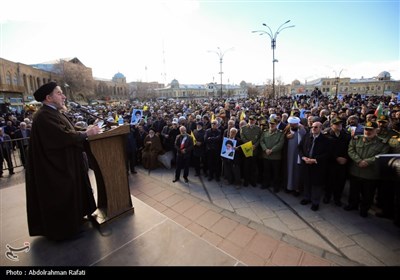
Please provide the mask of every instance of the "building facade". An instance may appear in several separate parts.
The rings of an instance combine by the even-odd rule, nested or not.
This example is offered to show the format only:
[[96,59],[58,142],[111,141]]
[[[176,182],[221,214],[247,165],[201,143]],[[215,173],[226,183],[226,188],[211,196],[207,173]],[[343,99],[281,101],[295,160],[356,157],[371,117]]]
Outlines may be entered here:
[[[220,97],[221,93],[221,86],[215,83],[201,84],[181,84],[175,79],[165,87],[163,88],[156,89],[157,94],[157,98],[164,99],[172,98],[175,99],[200,99]],[[247,96],[247,88],[241,84],[241,86],[231,85],[222,85],[222,96],[230,98],[241,98]]]
[[371,78],[352,79],[350,78],[321,78],[301,84],[299,80],[294,81],[288,86],[288,92],[292,95],[310,95],[317,86],[325,96],[345,95],[349,94],[372,95],[388,95],[400,93],[400,81],[391,79],[390,72],[383,71],[375,77]]
[[19,111],[23,109],[24,104],[31,102],[34,100],[33,94],[40,86],[53,80],[59,81],[61,78],[58,74],[50,71],[46,71],[32,66],[17,62],[13,62],[2,58],[0,58],[0,107],[2,112],[6,111],[6,107]]

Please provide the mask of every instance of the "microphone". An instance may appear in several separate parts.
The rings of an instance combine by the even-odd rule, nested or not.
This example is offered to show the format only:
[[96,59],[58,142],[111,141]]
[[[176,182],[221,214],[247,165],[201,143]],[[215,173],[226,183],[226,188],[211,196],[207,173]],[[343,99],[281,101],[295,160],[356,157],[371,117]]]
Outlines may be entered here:
[[79,109],[88,110],[88,108],[79,104],[80,103],[76,103],[71,101],[67,104],[70,106],[74,108]]

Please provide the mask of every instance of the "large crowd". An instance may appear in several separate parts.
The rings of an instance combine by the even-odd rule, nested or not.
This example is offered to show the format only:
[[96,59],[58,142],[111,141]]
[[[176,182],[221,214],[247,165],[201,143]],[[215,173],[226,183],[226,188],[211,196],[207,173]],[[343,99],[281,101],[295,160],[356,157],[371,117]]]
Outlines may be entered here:
[[[103,120],[106,130],[123,122],[131,126],[127,139],[127,172],[136,173],[135,167],[140,165],[149,170],[157,168],[175,168],[174,182],[179,181],[182,169],[185,182],[189,182],[189,176],[201,176],[208,181],[223,181],[235,188],[253,187],[268,188],[275,192],[283,191],[298,196],[302,205],[310,204],[313,211],[317,211],[321,205],[331,203],[348,211],[357,210],[361,217],[367,217],[371,207],[375,207],[377,216],[392,219],[400,226],[400,198],[399,177],[387,175],[375,156],[385,154],[400,154],[400,100],[391,96],[375,96],[345,95],[338,98],[329,98],[315,91],[311,96],[281,97],[273,99],[264,97],[249,99],[226,99],[222,98],[202,99],[138,101],[108,105],[99,105],[80,108],[65,108],[65,112],[77,129],[84,129]],[[13,149],[12,145],[5,147],[2,142],[8,135],[10,139],[28,138],[34,109],[27,108],[21,112],[4,114],[0,119],[0,141],[2,145],[1,162],[3,167],[13,173],[12,163],[7,159],[6,150]],[[135,124],[131,124],[133,110],[143,113]],[[348,202],[342,201],[345,183],[349,182]],[[243,144],[251,142],[251,156],[243,151]],[[232,149],[229,157],[222,156],[221,150]],[[194,174],[189,174],[189,166],[193,167]],[[21,149],[29,148],[21,144]]]

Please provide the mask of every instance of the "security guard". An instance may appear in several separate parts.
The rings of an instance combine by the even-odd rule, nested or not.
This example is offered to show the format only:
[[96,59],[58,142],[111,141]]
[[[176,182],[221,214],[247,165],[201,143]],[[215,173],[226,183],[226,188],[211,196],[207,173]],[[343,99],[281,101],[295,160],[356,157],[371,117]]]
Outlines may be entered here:
[[328,161],[328,177],[326,185],[325,194],[323,200],[324,203],[329,203],[332,196],[333,195],[334,202],[337,207],[342,205],[341,199],[347,177],[347,170],[349,159],[348,152],[348,148],[351,137],[347,130],[343,129],[343,120],[339,118],[333,118],[330,123],[330,128],[326,129],[322,134],[329,139],[331,144],[331,156]]
[[249,118],[249,124],[241,128],[240,133],[241,138],[243,143],[248,143],[246,142],[252,141],[253,149],[253,156],[248,157],[244,157],[244,175],[243,173],[244,181],[244,186],[247,187],[249,183],[254,187],[256,187],[257,171],[257,156],[258,148],[262,132],[260,127],[255,125],[256,121],[256,117],[252,114]]
[[262,152],[261,152],[263,160],[263,176],[262,189],[273,187],[274,192],[279,192],[280,184],[282,151],[284,143],[284,136],[282,131],[277,129],[277,122],[274,118],[270,118],[269,123],[269,129],[264,131],[261,137],[260,144]]
[[379,177],[378,169],[375,163],[375,156],[379,154],[385,154],[389,152],[389,147],[385,142],[384,144],[378,136],[377,138],[377,131],[378,125],[374,122],[367,122],[364,127],[364,132],[363,136],[359,135],[354,137],[350,142],[348,150],[348,153],[351,160],[350,167],[350,190],[348,204],[344,209],[348,211],[351,210],[356,210],[360,205],[360,217],[367,217],[368,213],[373,201],[376,187]]

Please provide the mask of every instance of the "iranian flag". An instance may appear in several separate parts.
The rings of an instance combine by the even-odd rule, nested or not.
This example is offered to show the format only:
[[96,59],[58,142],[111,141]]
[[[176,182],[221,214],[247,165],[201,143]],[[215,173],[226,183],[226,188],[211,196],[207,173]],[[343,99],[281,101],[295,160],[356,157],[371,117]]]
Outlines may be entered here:
[[383,117],[383,108],[382,103],[379,103],[379,104],[374,113],[374,115],[379,119],[382,115]]

